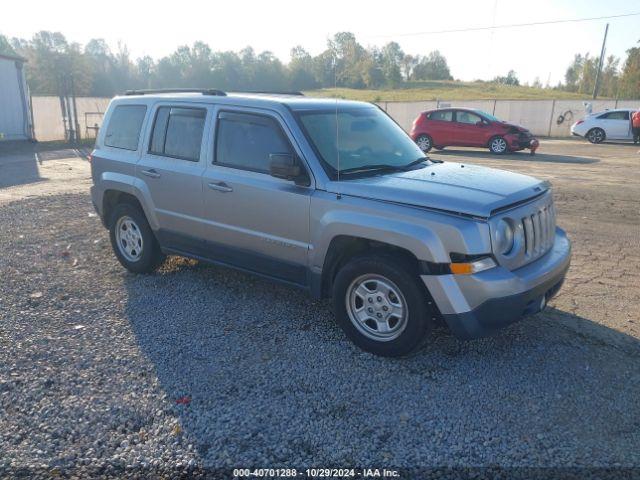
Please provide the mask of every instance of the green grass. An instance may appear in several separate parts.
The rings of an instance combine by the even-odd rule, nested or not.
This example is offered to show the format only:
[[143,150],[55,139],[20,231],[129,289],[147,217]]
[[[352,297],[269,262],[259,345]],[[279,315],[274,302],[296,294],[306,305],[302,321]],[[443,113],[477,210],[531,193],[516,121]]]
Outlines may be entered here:
[[548,99],[589,99],[588,95],[580,94],[558,90],[537,88],[520,86],[516,87],[483,82],[433,81],[427,82],[411,82],[395,89],[366,90],[343,88],[332,88],[309,91],[304,93],[309,96],[326,97],[335,97],[347,99],[374,102],[397,101],[459,100],[508,99],[512,100],[521,99],[543,100]]

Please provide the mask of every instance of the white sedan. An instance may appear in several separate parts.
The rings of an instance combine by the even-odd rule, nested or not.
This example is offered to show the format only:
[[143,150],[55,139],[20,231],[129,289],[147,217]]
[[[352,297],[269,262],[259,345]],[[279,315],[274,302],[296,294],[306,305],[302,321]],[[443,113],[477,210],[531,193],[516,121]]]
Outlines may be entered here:
[[630,117],[635,110],[631,109],[615,109],[589,115],[573,124],[571,127],[571,134],[583,137],[593,143],[602,143],[605,139],[618,140],[633,140]]

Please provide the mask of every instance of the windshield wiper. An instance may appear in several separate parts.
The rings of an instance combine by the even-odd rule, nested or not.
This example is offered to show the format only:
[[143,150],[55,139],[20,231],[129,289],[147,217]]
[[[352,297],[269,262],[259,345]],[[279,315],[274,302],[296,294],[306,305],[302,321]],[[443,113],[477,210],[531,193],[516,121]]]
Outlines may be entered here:
[[340,170],[340,175],[347,174],[351,174],[369,172],[396,171],[404,171],[406,166],[397,166],[385,164],[376,164],[374,165],[366,165]]
[[432,161],[426,156],[417,159],[407,164],[403,165],[396,165],[380,164],[366,165],[340,170],[340,174],[347,174],[369,172],[378,172],[387,171],[391,172],[402,171],[408,171],[410,168],[426,161]]
[[402,167],[404,170],[408,170],[410,168],[426,161],[431,161],[428,157],[424,156],[425,157],[421,157],[407,164]]

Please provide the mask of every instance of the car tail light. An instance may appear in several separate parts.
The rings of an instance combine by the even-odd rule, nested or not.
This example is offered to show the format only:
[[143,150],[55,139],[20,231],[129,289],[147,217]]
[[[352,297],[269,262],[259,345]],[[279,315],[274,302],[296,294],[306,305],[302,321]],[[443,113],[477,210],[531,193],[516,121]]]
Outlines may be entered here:
[[423,124],[425,119],[426,119],[426,115],[423,113],[422,113],[414,120],[413,124],[414,126],[417,125]]
[[579,125],[585,122],[584,121],[583,119],[579,120],[578,120],[575,125]]

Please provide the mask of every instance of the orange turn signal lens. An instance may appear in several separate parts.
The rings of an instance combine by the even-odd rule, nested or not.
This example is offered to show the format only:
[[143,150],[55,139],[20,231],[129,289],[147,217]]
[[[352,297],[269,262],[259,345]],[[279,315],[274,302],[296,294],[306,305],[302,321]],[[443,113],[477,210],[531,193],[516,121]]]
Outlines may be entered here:
[[468,263],[451,263],[450,265],[450,269],[453,274],[469,274],[473,273],[473,271],[472,264]]
[[476,273],[496,267],[495,261],[490,257],[485,257],[474,261],[466,263],[453,263],[449,264],[450,270],[452,274],[472,274]]

